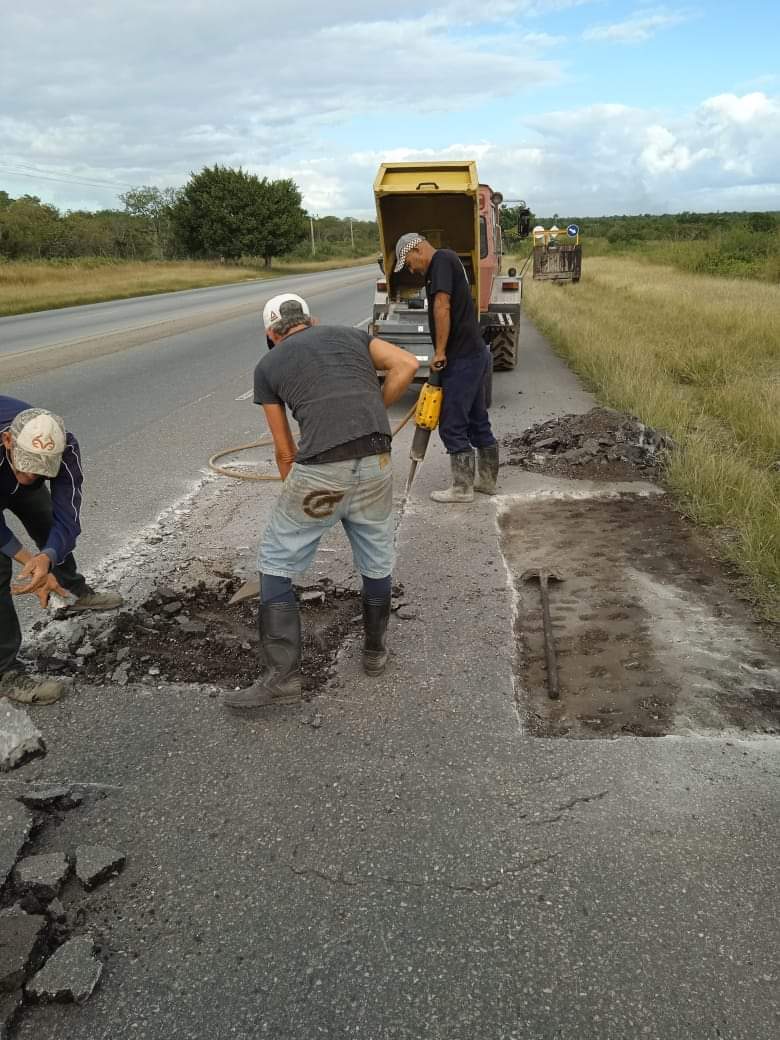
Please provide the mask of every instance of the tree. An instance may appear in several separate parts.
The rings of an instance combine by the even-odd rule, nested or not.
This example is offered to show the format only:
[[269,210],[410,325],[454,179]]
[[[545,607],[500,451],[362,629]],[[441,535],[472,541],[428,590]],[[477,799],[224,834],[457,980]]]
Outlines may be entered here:
[[236,260],[243,255],[264,257],[266,265],[270,266],[273,256],[287,251],[306,234],[305,216],[300,206],[301,196],[292,180],[271,182],[244,171],[215,165],[191,176],[190,180],[182,190],[172,211],[173,224],[177,242],[188,255]]
[[748,215],[748,225],[751,231],[758,233],[770,232],[774,231],[777,226],[775,216],[770,212],[755,212]]
[[307,229],[306,215],[301,207],[302,196],[294,182],[290,179],[268,182],[264,179],[261,183],[264,189],[265,211],[260,235],[261,241],[258,255],[262,256],[266,267],[271,267],[273,256],[285,254],[291,250],[305,237]]
[[173,240],[172,213],[178,194],[177,190],[173,188],[160,189],[154,186],[142,185],[118,196],[124,205],[126,213],[145,222],[152,240],[152,254],[160,260],[171,254]]
[[174,231],[177,241],[186,253],[193,256],[237,260],[242,254],[258,254],[258,227],[263,215],[263,189],[258,178],[242,171],[216,165],[193,175],[182,191],[173,212]]
[[62,222],[59,212],[53,205],[42,205],[38,197],[25,195],[0,210],[0,253],[12,259],[32,257],[37,259],[65,255],[65,250],[62,235]]

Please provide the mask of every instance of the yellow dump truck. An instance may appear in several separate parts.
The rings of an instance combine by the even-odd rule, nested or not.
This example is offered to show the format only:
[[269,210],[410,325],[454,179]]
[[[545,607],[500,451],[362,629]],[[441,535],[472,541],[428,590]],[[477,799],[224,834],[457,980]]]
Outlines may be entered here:
[[374,185],[381,252],[381,277],[377,278],[371,332],[413,352],[420,362],[423,377],[433,353],[423,279],[405,270],[395,275],[395,242],[404,232],[415,231],[425,236],[435,248],[450,248],[458,254],[466,272],[483,334],[491,349],[496,370],[515,368],[517,361],[522,285],[520,278],[501,275],[502,240],[499,213],[502,196],[478,180],[476,162],[385,163],[380,166]]

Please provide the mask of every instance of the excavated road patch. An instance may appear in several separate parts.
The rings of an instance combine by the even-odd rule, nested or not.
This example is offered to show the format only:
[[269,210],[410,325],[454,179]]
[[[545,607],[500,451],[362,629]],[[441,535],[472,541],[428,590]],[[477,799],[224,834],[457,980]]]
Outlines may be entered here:
[[[109,620],[96,619],[88,629],[78,629],[64,652],[61,645],[55,654],[43,654],[36,659],[36,667],[43,671],[78,677],[92,683],[113,681],[121,685],[137,681],[211,684],[227,689],[251,684],[258,676],[257,601],[251,600],[229,606],[228,600],[240,585],[240,580],[231,578],[210,586],[202,582],[186,590],[161,588],[136,609],[124,611]],[[360,595],[354,591],[336,587],[326,581],[312,588],[298,590],[301,600],[303,639],[303,686],[305,695],[315,694],[330,678],[339,647],[360,620]]]
[[[660,736],[670,734],[712,733],[733,730],[761,734],[780,733],[780,654],[734,597],[717,562],[707,555],[696,533],[659,497],[622,496],[618,498],[505,499],[499,517],[501,545],[516,591],[516,669],[519,709],[529,733],[542,737]],[[539,585],[523,583],[520,576],[526,569],[542,566],[559,571],[566,580],[549,588],[562,696],[556,702],[548,697]]]

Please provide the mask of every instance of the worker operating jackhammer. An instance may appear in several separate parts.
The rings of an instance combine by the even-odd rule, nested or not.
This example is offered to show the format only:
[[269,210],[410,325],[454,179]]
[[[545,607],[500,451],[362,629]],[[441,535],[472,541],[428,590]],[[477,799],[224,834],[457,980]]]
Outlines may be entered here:
[[[391,433],[386,410],[407,390],[419,365],[414,355],[356,328],[315,324],[305,299],[289,292],[270,299],[262,312],[269,351],[257,364],[254,375],[254,402],[262,406],[273,441],[278,468],[284,484],[260,543],[258,558],[260,578],[259,634],[263,661],[261,673],[254,685],[225,695],[225,706],[237,709],[259,709],[301,701],[301,625],[299,607],[291,579],[310,567],[323,533],[340,522],[351,544],[354,561],[363,581],[362,610],[364,623],[363,668],[368,675],[379,676],[387,664],[387,632],[391,601],[391,577],[394,560],[394,528],[392,502]],[[296,449],[287,417],[287,407],[300,426],[300,440]],[[385,373],[382,388],[376,371]]]
[[481,335],[467,274],[457,254],[450,249],[436,249],[420,234],[410,232],[401,236],[396,243],[396,273],[406,268],[414,274],[425,278],[429,322],[434,351],[431,368],[441,372],[441,385],[444,390],[439,432],[451,463],[451,487],[431,494],[433,500],[440,503],[471,502],[475,491],[488,495],[495,494],[499,463],[499,449],[491,427],[486,401],[486,382],[492,357]]

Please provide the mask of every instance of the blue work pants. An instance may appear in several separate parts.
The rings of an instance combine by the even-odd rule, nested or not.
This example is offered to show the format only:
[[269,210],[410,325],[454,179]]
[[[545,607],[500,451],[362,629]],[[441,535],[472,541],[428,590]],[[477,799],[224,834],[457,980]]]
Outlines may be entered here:
[[486,382],[492,357],[486,345],[482,350],[450,359],[442,372],[443,401],[439,425],[439,432],[448,454],[464,452],[474,448],[484,448],[497,443],[491,428],[486,401]]

